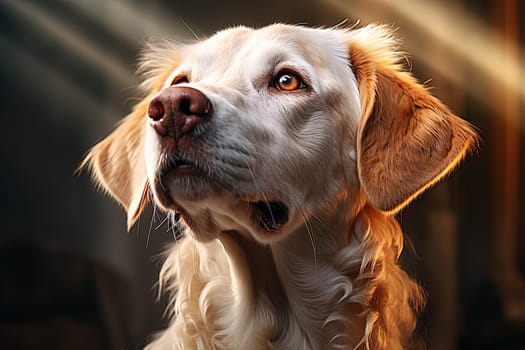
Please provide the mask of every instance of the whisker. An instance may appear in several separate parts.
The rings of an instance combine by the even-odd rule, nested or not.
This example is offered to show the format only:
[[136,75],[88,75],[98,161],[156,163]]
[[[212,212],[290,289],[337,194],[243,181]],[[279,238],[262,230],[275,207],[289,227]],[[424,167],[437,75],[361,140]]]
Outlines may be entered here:
[[312,218],[320,225],[319,228],[323,230],[329,230],[329,229],[328,225],[321,220],[318,216],[313,213],[309,213]]
[[157,230],[165,223],[169,220],[169,215],[167,214],[165,218],[154,228],[155,232]]
[[149,228],[146,241],[146,248],[150,247],[149,246],[149,244],[152,228],[153,228],[153,224],[155,220],[156,214],[156,209],[157,209],[156,205],[153,205],[153,211],[152,216],[150,222]]
[[303,221],[310,240],[312,248],[314,260],[314,265],[316,273],[317,271],[317,253],[316,246],[314,240],[312,227],[307,218],[304,212],[301,211],[300,214]]
[[181,19],[181,20],[185,27],[189,30],[196,40],[201,40],[201,39],[189,24],[182,18]]
[[172,224],[170,228],[175,242],[177,243],[181,235],[180,225],[179,220],[179,215],[177,214],[173,214],[173,216],[172,220],[173,220]]
[[176,242],[177,240],[177,236],[181,236],[181,229],[179,220],[180,218],[180,214],[178,213],[173,212],[168,215],[170,216],[165,219],[169,219],[168,228],[167,226],[166,232],[170,232],[171,231],[174,236]]

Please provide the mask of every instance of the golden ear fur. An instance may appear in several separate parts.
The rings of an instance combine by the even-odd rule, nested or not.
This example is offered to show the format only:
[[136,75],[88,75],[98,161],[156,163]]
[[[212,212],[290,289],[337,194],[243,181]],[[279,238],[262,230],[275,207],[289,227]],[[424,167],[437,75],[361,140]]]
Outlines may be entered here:
[[434,97],[408,73],[403,71],[399,61],[400,55],[396,51],[396,41],[392,38],[390,30],[383,26],[372,25],[350,32],[349,49],[350,60],[359,85],[362,113],[357,137],[358,171],[362,187],[370,202],[377,208],[388,213],[395,213],[423,191],[434,184],[456,166],[468,151],[477,145],[477,134],[467,122],[452,114],[439,100]]
[[153,95],[161,89],[164,83],[179,61],[179,46],[167,41],[155,44],[149,44],[142,55],[139,71],[143,76],[143,82],[141,86],[149,95],[136,105],[132,113],[125,117],[111,134],[92,148],[78,169],[88,167],[91,171],[94,181],[118,201],[127,211],[127,225],[129,230],[146,206],[149,198],[149,184],[147,178],[144,154],[144,137],[147,109],[149,101]]
[[117,128],[107,137],[92,148],[82,163],[80,168],[87,167],[91,170],[95,182],[117,200],[126,210],[128,214],[128,229],[131,227],[147,204],[149,193],[149,187],[145,168],[144,151],[144,129],[147,101],[146,99],[136,106],[133,112],[123,119]]

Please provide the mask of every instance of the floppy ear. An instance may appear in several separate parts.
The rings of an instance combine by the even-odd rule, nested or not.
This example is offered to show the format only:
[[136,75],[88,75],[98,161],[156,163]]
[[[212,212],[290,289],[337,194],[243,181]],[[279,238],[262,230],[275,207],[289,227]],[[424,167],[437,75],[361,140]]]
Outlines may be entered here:
[[381,26],[369,26],[356,31],[350,39],[349,52],[352,67],[358,82],[362,111],[357,137],[358,171],[362,187],[370,202],[377,208],[392,215],[405,206],[415,197],[452,170],[477,142],[476,134],[468,123],[452,114],[439,100],[435,98],[408,73],[403,71],[398,62],[400,57],[395,51],[395,42],[392,38],[389,30]]
[[149,186],[145,169],[144,148],[144,132],[145,118],[148,99],[143,99],[128,116],[123,119],[115,130],[103,140],[92,148],[79,168],[89,167],[95,182],[117,200],[127,210],[127,226],[129,230],[147,205],[149,194]]
[[139,71],[143,77],[142,87],[149,95],[136,105],[133,111],[121,121],[116,129],[102,141],[93,147],[80,165],[79,169],[90,168],[95,182],[117,200],[127,210],[127,225],[128,231],[138,218],[148,203],[150,190],[147,178],[144,152],[144,137],[148,102],[162,88],[165,81],[178,64],[180,60],[179,45],[166,41],[157,43],[148,43],[140,58]]

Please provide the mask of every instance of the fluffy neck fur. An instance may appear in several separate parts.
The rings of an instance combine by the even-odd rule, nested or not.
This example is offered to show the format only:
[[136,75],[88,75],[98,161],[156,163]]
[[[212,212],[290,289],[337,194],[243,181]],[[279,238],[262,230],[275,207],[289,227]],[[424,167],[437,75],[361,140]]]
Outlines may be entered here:
[[297,231],[271,247],[261,245],[231,232],[226,232],[217,240],[204,244],[197,242],[189,234],[173,247],[161,272],[161,283],[171,294],[171,326],[146,348],[148,349],[235,349],[266,350],[270,349],[303,350],[340,349],[403,349],[406,338],[413,332],[415,324],[414,309],[423,303],[419,286],[400,269],[397,263],[403,244],[402,233],[395,219],[385,215],[366,205],[359,205],[354,213],[343,206],[339,209],[349,214],[334,213],[331,217],[319,216],[308,221]]

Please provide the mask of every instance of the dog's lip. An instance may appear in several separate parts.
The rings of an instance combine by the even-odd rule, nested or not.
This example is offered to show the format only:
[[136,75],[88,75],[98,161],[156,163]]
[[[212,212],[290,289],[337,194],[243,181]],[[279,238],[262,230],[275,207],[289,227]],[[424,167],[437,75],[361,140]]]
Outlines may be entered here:
[[[166,160],[158,178],[155,188],[158,198],[165,207],[174,209],[179,212],[181,208],[175,201],[178,199],[172,197],[169,190],[169,182],[177,178],[188,178],[195,177],[206,178],[211,184],[214,183],[213,178],[195,161],[191,159],[177,156],[172,156]],[[287,205],[281,200],[262,200],[256,197],[248,198],[239,194],[235,195],[238,199],[247,204],[251,212],[250,220],[254,226],[256,226],[269,233],[277,232],[290,220],[290,211]],[[193,201],[201,199],[207,195],[203,193],[200,195],[196,193],[184,199]],[[230,193],[232,189],[228,190],[223,188]]]
[[176,156],[170,157],[162,171],[163,176],[168,175],[174,172],[178,173],[183,172],[185,173],[194,171],[195,172],[202,172],[202,170],[197,166],[196,162],[189,159],[184,158]]
[[159,201],[164,207],[169,208],[175,205],[175,207],[180,208],[175,203],[176,198],[172,198],[170,191],[171,182],[184,178],[207,178],[209,177],[206,170],[195,161],[190,158],[182,157],[176,155],[172,155],[164,160],[155,177],[154,186],[154,192],[157,196]]

